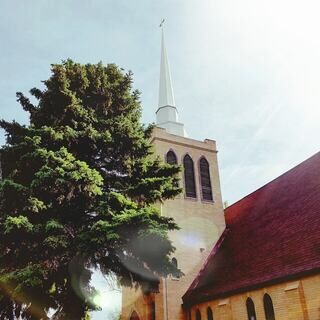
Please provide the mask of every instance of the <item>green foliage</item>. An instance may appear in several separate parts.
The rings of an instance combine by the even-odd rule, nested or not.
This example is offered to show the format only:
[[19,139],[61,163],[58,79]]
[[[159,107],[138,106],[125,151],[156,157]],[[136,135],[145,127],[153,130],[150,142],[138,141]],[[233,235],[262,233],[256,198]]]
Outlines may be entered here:
[[14,287],[14,292],[15,294],[19,294],[22,289],[25,288],[31,288],[35,287],[35,288],[39,287],[42,283],[43,279],[43,272],[41,266],[36,264],[32,264],[34,265],[29,265],[22,269],[18,269],[11,272],[7,272],[3,274],[0,278],[1,283],[2,282],[13,282],[17,284],[15,288]]
[[13,216],[7,216],[3,224],[4,228],[4,234],[7,234],[12,232],[13,231],[23,230],[26,232],[32,232],[33,228],[33,226],[29,221],[27,217],[20,215],[15,217]]
[[161,216],[155,204],[176,196],[180,191],[176,184],[179,167],[162,163],[153,153],[150,141],[152,127],[145,127],[140,123],[141,111],[138,91],[132,90],[132,75],[112,64],[105,66],[101,63],[82,65],[68,60],[52,66],[52,76],[45,81],[43,90],[34,88],[29,91],[37,103],[33,104],[23,93],[17,93],[17,98],[22,107],[30,116],[30,124],[25,126],[15,122],[0,121],[0,126],[6,131],[7,143],[1,149],[1,161],[3,179],[0,183],[0,318],[47,319],[46,311],[50,308],[55,310],[55,319],[88,319],[90,310],[94,309],[93,296],[97,293],[90,283],[92,268],[100,268],[103,272],[116,274],[121,284],[130,286],[138,284],[147,291],[158,282],[158,277],[179,272],[168,258],[174,249],[168,237],[168,231],[178,228],[171,218]]

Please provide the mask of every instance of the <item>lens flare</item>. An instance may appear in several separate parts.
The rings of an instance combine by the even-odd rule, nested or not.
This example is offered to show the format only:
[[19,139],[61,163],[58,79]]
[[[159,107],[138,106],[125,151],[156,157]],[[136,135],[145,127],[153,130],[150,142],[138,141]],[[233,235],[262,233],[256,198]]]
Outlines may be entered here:
[[94,304],[101,308],[101,311],[95,311],[91,314],[95,314],[102,313],[104,319],[117,319],[117,317],[120,313],[122,304],[122,292],[117,283],[114,277],[107,277],[103,276],[99,270],[96,270],[92,277],[92,285],[97,288],[98,292],[93,299]]
[[[35,304],[33,304],[28,307],[28,313],[37,319],[42,319],[43,317],[43,309]],[[10,284],[5,284],[0,282],[0,289],[2,294],[11,299],[12,297],[13,299],[13,293],[15,288],[9,285]],[[25,298],[21,293],[20,295],[15,293],[14,295],[14,299],[13,300],[17,303],[23,305],[26,300],[26,296]]]

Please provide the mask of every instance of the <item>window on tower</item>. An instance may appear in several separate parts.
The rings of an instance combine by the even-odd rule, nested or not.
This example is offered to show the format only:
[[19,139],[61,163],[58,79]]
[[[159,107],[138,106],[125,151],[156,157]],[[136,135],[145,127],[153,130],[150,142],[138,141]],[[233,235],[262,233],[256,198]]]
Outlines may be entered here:
[[[176,258],[174,256],[171,261],[173,265],[177,268],[178,268],[178,262]],[[181,278],[180,277],[180,274],[176,273],[178,274],[175,273],[171,275],[173,276],[173,277],[177,279]]]
[[210,176],[209,164],[207,160],[203,157],[200,160],[200,178],[202,195],[202,199],[205,200],[212,201],[213,199],[211,183]]
[[211,308],[209,306],[207,309],[207,320],[213,320],[213,313]]
[[185,193],[187,197],[192,198],[196,198],[196,186],[195,182],[194,165],[192,158],[187,154],[184,158],[183,160],[184,170],[185,190]]
[[178,263],[176,258],[174,256],[172,259],[172,264],[177,268],[178,267]]
[[[175,153],[171,150],[167,152],[166,157],[166,162],[169,164],[173,165],[177,165],[177,157]],[[177,180],[173,182],[175,187],[179,187],[179,184]]]
[[171,150],[167,152],[166,157],[166,162],[173,165],[177,164],[177,158],[175,154],[172,150]]

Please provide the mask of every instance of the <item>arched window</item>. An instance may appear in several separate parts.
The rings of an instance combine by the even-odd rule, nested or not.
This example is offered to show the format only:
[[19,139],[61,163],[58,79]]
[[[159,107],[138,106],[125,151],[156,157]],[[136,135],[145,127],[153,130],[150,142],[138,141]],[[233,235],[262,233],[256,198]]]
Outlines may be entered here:
[[151,320],[156,320],[156,313],[155,302],[153,301],[151,305]]
[[[167,152],[166,157],[166,162],[169,164],[173,165],[177,165],[177,158],[175,153],[171,150]],[[179,183],[176,179],[174,182],[174,186],[177,187],[179,187]]]
[[172,259],[172,264],[177,268],[178,267],[178,263],[176,258],[174,256]]
[[211,308],[209,306],[207,309],[207,320],[213,320],[213,313]]
[[130,320],[140,320],[140,319],[137,313],[135,312],[137,311],[133,311],[130,317]]
[[271,297],[267,294],[265,294],[263,298],[264,308],[265,316],[266,320],[275,320],[275,315],[274,311],[273,304]]
[[171,150],[167,152],[166,157],[166,162],[173,165],[176,164],[177,164],[177,158],[175,154],[172,150]]
[[198,308],[196,311],[196,320],[201,320],[201,314]]
[[254,303],[251,298],[248,298],[246,302],[247,312],[248,316],[248,320],[256,320],[256,315]]
[[185,187],[185,192],[186,196],[192,198],[196,198],[196,189],[195,180],[194,169],[194,165],[193,161],[189,155],[186,155],[183,160],[184,169]]
[[200,178],[201,184],[202,196],[203,200],[209,200],[209,201],[213,200],[212,189],[211,185],[210,176],[209,164],[207,160],[203,157],[200,160]]
[[[177,268],[178,268],[178,262],[176,258],[174,257],[173,256],[172,261],[171,259],[173,265]],[[181,275],[178,273],[173,273],[172,276],[176,278],[180,278]]]

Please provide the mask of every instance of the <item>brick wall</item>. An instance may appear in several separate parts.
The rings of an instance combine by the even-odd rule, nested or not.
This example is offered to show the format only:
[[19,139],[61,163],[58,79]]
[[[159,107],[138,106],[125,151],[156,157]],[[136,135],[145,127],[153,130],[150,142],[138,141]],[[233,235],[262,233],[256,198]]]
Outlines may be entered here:
[[248,320],[246,305],[246,301],[249,296],[252,299],[255,305],[257,320],[266,320],[263,301],[264,294],[268,294],[272,299],[276,320],[320,320],[320,275],[314,275],[297,280],[283,283],[232,296],[225,299],[218,299],[196,305],[191,308],[191,320],[195,319],[196,310],[199,309],[201,313],[201,319],[206,320],[207,316],[206,311],[209,306],[212,310],[214,320]]

